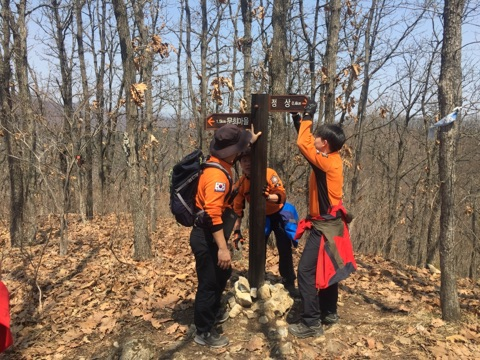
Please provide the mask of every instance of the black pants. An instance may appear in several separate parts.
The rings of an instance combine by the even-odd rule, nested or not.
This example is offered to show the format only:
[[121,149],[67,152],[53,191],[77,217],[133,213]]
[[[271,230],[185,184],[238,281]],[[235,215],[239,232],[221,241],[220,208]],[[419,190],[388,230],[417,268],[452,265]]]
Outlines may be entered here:
[[312,229],[308,238],[299,263],[298,270],[298,285],[303,307],[303,312],[302,316],[303,320],[307,326],[312,326],[317,325],[320,321],[322,314],[337,313],[338,289],[338,282],[325,289],[318,291],[316,288],[316,271],[321,235],[321,233]]
[[283,220],[279,212],[267,216],[270,220],[271,228],[275,235],[276,239],[276,245],[278,250],[279,256],[279,272],[282,277],[286,283],[293,284],[296,278],[293,264],[292,249],[292,245],[291,241],[288,237],[285,229]]
[[220,308],[222,294],[231,275],[232,269],[223,270],[217,265],[218,261],[218,247],[213,239],[212,235],[208,230],[194,227],[190,235],[190,245],[195,257],[198,283],[194,307],[194,322],[198,332],[209,332],[213,327],[216,315]]

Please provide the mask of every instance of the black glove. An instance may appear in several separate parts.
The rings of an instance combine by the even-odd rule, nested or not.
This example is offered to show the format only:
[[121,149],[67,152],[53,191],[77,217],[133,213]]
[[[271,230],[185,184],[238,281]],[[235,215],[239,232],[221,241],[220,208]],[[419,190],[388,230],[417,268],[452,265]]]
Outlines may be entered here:
[[304,109],[304,116],[308,114],[309,115],[313,117],[317,109],[317,103],[313,100],[309,99]]
[[270,196],[269,189],[268,184],[267,186],[266,184],[263,188],[262,193],[262,194],[268,201],[269,194]]
[[240,230],[235,230],[234,233],[234,238],[233,240],[235,249],[237,250],[241,250],[242,247],[245,240],[242,235]]
[[298,112],[292,113],[294,112],[290,113],[292,117],[293,123],[296,130],[298,132],[300,127],[301,117],[299,113]]

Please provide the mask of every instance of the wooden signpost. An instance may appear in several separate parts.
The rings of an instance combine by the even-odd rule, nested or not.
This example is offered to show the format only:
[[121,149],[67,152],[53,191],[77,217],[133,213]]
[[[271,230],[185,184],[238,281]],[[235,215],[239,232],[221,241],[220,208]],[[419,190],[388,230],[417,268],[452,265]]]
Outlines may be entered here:
[[248,129],[253,122],[255,134],[261,130],[262,134],[252,148],[251,182],[250,195],[249,228],[249,261],[248,278],[251,288],[257,288],[263,285],[265,278],[266,250],[265,238],[266,202],[262,194],[263,187],[266,181],[267,155],[269,111],[294,112],[303,112],[308,100],[307,96],[299,95],[283,95],[253,94],[251,103],[252,109],[251,114],[236,113],[212,114],[206,118],[205,129],[209,130],[216,129],[228,123]]

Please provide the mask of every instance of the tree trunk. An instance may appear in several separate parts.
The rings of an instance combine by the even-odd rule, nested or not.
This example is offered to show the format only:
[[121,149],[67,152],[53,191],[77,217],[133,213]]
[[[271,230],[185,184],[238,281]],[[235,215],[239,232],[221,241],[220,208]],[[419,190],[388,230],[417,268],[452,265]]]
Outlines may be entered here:
[[[439,148],[439,168],[441,205],[439,242],[440,250],[441,284],[440,294],[443,320],[454,321],[460,318],[460,310],[456,284],[456,266],[454,237],[455,225],[455,219],[454,215],[455,203],[454,193],[456,162],[456,147],[458,132],[457,123],[453,122],[445,127],[441,127],[438,132]],[[441,65],[439,85],[439,103],[441,118],[445,117],[453,108],[462,104],[462,68],[461,57],[462,35],[461,31],[464,0],[445,0],[443,17],[444,31],[441,59]]]
[[[290,7],[290,0],[274,0],[272,18],[273,36],[272,41],[270,63],[271,94],[276,95],[281,95],[286,94],[287,74],[287,67],[290,56],[288,52],[287,37],[287,25],[288,11]],[[275,169],[281,178],[285,178],[286,167],[285,164],[289,158],[286,154],[286,148],[284,144],[286,136],[286,125],[284,120],[285,114],[280,112],[271,114],[270,140],[270,157],[271,167]]]
[[60,70],[60,76],[61,82],[59,83],[61,96],[63,104],[63,142],[60,146],[59,159],[59,163],[63,178],[62,190],[63,192],[63,205],[60,211],[61,224],[60,235],[60,255],[66,255],[68,251],[68,228],[67,215],[70,210],[70,202],[71,198],[70,187],[70,178],[73,162],[74,154],[78,152],[77,135],[77,130],[74,119],[73,102],[72,75],[73,77],[72,63],[69,59],[66,48],[66,38],[67,30],[72,24],[72,19],[69,13],[58,0],[51,0],[51,7],[52,10],[51,15],[52,27],[54,27],[54,35]]
[[476,229],[477,219],[477,213],[476,200],[474,200],[474,203],[471,216],[472,216],[471,222],[472,244],[472,249],[471,260],[469,270],[469,276],[473,281],[477,281],[479,263],[480,247],[480,243]]
[[152,254],[148,230],[147,217],[145,211],[145,207],[142,201],[141,189],[143,188],[141,178],[140,160],[138,154],[138,149],[141,147],[139,129],[137,125],[138,118],[135,104],[132,100],[130,89],[136,80],[136,76],[134,62],[134,53],[129,28],[127,10],[123,0],[113,0],[113,5],[119,34],[122,62],[124,74],[123,78],[126,98],[126,111],[127,123],[126,132],[124,135],[124,142],[128,166],[128,182],[130,207],[134,228],[134,258],[140,260],[151,258]]
[[353,173],[350,188],[350,196],[349,196],[352,212],[355,213],[357,202],[358,189],[360,178],[360,169],[363,147],[364,120],[366,117],[366,113],[368,101],[368,94],[370,82],[370,61],[373,49],[373,44],[372,44],[374,37],[373,33],[374,23],[374,15],[376,10],[377,0],[373,0],[369,11],[365,33],[364,56],[364,78],[361,89],[358,107],[358,119],[355,125],[354,134],[355,132],[354,145],[354,149],[355,153],[352,167]]
[[330,12],[328,16],[327,39],[327,44],[325,56],[325,66],[327,70],[327,81],[325,95],[325,123],[334,123],[335,119],[336,100],[337,74],[337,63],[338,43],[340,27],[341,0],[330,0],[329,7]]
[[437,219],[440,206],[440,194],[436,194],[431,205],[430,211],[430,215],[428,221],[426,243],[426,264],[433,264],[436,256],[438,252],[438,237],[436,237],[434,233],[435,225]]
[[[317,41],[319,14],[320,9],[319,0],[316,1],[315,5],[315,9],[314,24],[306,24],[304,12],[303,0],[299,0],[299,16],[301,24],[303,35],[307,45],[308,61],[309,73],[310,89],[309,94],[310,98],[315,99],[317,79],[316,68],[316,47],[318,46]],[[319,106],[319,114],[323,114]],[[313,31],[308,30],[313,27]],[[312,39],[309,38],[312,36]]]
[[75,14],[77,25],[77,30],[76,34],[81,77],[83,102],[84,106],[83,116],[84,134],[85,144],[80,145],[85,148],[85,156],[81,151],[77,154],[73,155],[77,157],[77,168],[79,175],[79,185],[80,191],[79,196],[80,202],[84,204],[82,216],[89,220],[93,219],[93,186],[92,163],[93,159],[92,146],[91,121],[90,100],[90,93],[88,85],[87,69],[86,69],[84,45],[83,41],[84,35],[82,13],[83,3],[79,1],[75,3]]
[[[18,14],[15,25],[11,27],[14,42],[13,45],[15,69],[18,93],[18,110],[10,114],[10,118],[13,122],[9,128],[15,132],[10,134],[22,132],[27,133],[25,146],[14,137],[10,137],[10,145],[8,162],[10,171],[11,207],[10,211],[11,217],[10,230],[12,246],[23,245],[25,238],[30,236],[27,232],[26,221],[28,221],[27,206],[29,184],[35,173],[33,163],[29,163],[23,167],[22,164],[29,159],[34,146],[35,138],[33,128],[33,114],[31,106],[31,100],[29,94],[27,52],[27,32],[25,20],[26,16],[26,1],[22,0],[17,5],[17,12]],[[14,23],[6,21],[10,27]],[[18,111],[19,116],[15,115]],[[31,214],[34,220],[34,214]],[[9,19],[13,20],[13,16]]]
[[[200,125],[199,112],[199,107],[200,109],[198,98],[195,91],[193,87],[193,56],[191,40],[192,32],[192,26],[191,11],[188,0],[185,0],[185,5],[186,23],[186,42],[185,46],[187,69],[187,79],[188,95],[190,99],[191,103],[191,109],[192,119],[189,120],[191,124],[192,120],[197,127],[197,142],[194,146],[201,148],[202,144],[202,129]],[[206,80],[203,78],[202,82]],[[202,101],[200,98],[200,102]]]
[[246,107],[247,111],[251,111],[251,104],[252,82],[252,45],[253,41],[252,34],[252,2],[248,0],[241,0],[241,9],[244,32],[244,34],[241,45],[244,61],[244,89],[243,96],[247,103]]
[[208,23],[207,0],[200,0],[201,8],[201,25],[200,48],[200,57],[201,55],[200,64],[201,73],[200,75],[201,79],[200,84],[200,113],[197,119],[197,135],[199,143],[198,146],[203,149],[204,139],[203,122],[207,115],[207,97],[209,78],[207,71],[208,42]]

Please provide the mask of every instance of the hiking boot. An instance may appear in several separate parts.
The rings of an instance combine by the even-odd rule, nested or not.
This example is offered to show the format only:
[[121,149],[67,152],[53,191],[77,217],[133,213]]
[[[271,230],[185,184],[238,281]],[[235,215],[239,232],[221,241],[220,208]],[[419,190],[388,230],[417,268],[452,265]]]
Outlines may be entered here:
[[289,325],[288,329],[289,333],[296,337],[300,338],[317,337],[321,336],[324,334],[322,325],[320,323],[314,326],[308,326],[302,322],[298,322],[300,323]]
[[284,283],[284,285],[285,289],[289,292],[290,296],[294,298],[300,298],[300,294],[298,289],[297,289],[293,283]]
[[322,315],[321,320],[323,324],[330,325],[335,324],[339,322],[339,317],[337,313],[327,313],[329,314]]
[[229,312],[227,311],[220,310],[217,314],[215,318],[214,325],[218,325],[222,324],[228,320],[229,318]]
[[214,348],[220,348],[228,345],[229,344],[229,340],[228,338],[217,333],[215,329],[213,327],[210,332],[206,332],[202,333],[197,332],[195,337],[194,340],[197,344],[201,345],[205,345]]

